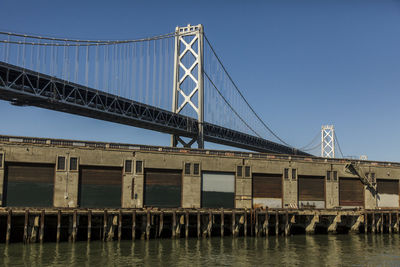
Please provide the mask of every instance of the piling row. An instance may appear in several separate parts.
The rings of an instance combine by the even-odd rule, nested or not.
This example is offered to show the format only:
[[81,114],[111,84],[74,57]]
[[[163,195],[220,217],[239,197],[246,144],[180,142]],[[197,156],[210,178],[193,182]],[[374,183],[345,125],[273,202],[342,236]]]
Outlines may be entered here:
[[330,233],[362,233],[367,234],[386,233],[390,234],[399,233],[399,210],[290,210],[228,209],[217,210],[213,209],[132,209],[111,210],[87,209],[2,209],[0,213],[0,241],[5,243],[16,242],[32,243],[39,242],[85,241],[100,240],[104,241],[167,238],[207,238],[215,236],[223,237],[228,236],[236,237],[243,236],[262,237],[299,234]]

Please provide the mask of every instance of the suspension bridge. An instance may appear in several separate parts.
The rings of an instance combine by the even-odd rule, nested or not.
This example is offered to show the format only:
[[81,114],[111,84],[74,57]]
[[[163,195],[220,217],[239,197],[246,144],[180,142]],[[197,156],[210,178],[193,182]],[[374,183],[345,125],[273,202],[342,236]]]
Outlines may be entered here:
[[255,111],[231,77],[204,32],[202,25],[188,27],[177,27],[175,32],[148,38],[129,40],[82,40],[36,36],[4,32],[0,32],[0,99],[8,101],[15,105],[39,107],[143,128],[170,134],[172,146],[192,147],[196,142],[199,148],[204,148],[204,141],[260,152],[305,155],[309,154],[288,144],[273,131]]

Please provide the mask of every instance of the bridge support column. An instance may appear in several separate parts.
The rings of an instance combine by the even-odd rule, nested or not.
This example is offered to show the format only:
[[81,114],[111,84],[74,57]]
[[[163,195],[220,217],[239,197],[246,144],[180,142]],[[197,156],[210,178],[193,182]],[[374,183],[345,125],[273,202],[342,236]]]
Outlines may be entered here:
[[[203,69],[203,37],[204,35],[203,26],[200,24],[195,26],[189,25],[185,27],[176,27],[174,63],[174,82],[173,89],[172,112],[177,113],[182,113],[187,115],[187,111],[191,113],[195,112],[198,122],[197,129],[191,129],[191,132],[196,132],[197,136],[192,136],[190,141],[184,141],[179,135],[173,134],[171,140],[171,145],[175,147],[179,144],[183,145],[185,147],[190,147],[196,140],[198,144],[198,148],[204,148],[204,131],[203,127],[204,117],[204,92]],[[186,65],[184,58],[191,57],[195,59],[191,65]],[[193,72],[197,67],[197,72],[193,74]],[[185,82],[186,80],[190,80],[190,82]],[[188,123],[187,127],[191,127]]]

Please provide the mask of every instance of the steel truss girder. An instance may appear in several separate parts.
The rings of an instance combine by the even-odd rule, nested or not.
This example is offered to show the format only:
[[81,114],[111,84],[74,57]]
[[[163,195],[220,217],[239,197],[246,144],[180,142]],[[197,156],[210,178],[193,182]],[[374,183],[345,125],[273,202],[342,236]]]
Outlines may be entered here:
[[[26,105],[39,107],[113,122],[191,138],[196,141],[199,133],[198,120],[138,102],[56,78],[2,62],[0,62],[0,99],[9,101],[15,105]],[[287,154],[310,155],[301,151],[260,138],[209,123],[204,123],[204,140],[225,145],[261,152]]]

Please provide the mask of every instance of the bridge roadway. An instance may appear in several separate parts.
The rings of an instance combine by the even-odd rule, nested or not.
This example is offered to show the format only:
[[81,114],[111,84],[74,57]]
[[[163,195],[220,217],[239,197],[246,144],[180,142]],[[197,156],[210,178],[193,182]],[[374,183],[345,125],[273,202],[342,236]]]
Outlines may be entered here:
[[[98,119],[118,123],[191,138],[198,136],[198,123],[196,119],[131,100],[118,96],[53,77],[20,67],[0,62],[0,99],[8,101],[15,105],[29,105]],[[259,152],[295,155],[310,155],[302,151],[248,134],[205,122],[204,127],[204,137],[205,141],[226,145]]]

